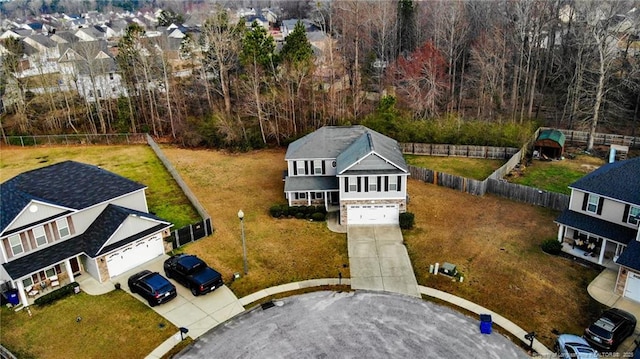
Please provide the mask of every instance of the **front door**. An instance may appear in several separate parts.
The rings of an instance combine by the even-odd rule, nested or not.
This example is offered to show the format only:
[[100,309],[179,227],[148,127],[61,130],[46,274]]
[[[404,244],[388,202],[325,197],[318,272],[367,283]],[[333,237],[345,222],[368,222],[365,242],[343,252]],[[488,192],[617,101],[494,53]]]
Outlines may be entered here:
[[72,273],[75,275],[79,273],[80,273],[80,266],[76,256],[70,259],[70,264],[72,269]]

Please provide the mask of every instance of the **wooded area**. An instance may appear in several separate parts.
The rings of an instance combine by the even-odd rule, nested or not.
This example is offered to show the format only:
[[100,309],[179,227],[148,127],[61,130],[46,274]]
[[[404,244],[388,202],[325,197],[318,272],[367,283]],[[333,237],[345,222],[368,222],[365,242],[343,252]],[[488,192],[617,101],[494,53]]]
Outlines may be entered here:
[[[188,146],[252,148],[285,144],[321,126],[369,122],[379,124],[379,131],[400,118],[420,126],[447,116],[461,122],[480,121],[520,125],[535,119],[539,124],[561,128],[637,136],[640,95],[640,15],[632,1],[515,0],[511,1],[376,1],[342,0],[269,2],[294,7],[296,15],[307,18],[328,35],[324,48],[312,46],[300,21],[279,47],[264,27],[231,21],[229,3],[165,2],[170,14],[182,17],[207,14],[201,28],[184,39],[176,55],[158,38],[146,38],[144,28],[131,24],[117,45],[117,70],[124,80],[123,96],[115,100],[103,99],[91,102],[70,91],[47,91],[43,94],[24,91],[5,103],[1,119],[3,134],[150,132],[153,136],[168,137]],[[45,77],[27,79],[16,77],[23,51],[16,40],[4,39],[4,45],[12,51],[2,55],[1,96],[11,84],[26,90],[28,81],[45,81]],[[102,62],[96,58],[85,62],[85,72],[98,74],[104,71]],[[394,111],[379,111],[389,98]],[[585,148],[592,149],[594,136],[590,136]],[[96,52],[87,44],[86,53]]]

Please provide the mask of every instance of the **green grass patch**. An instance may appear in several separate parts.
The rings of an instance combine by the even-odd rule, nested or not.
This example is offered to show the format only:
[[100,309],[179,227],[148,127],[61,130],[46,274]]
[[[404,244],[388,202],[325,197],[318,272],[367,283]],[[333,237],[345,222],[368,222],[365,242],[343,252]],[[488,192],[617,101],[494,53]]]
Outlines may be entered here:
[[132,358],[143,358],[178,330],[175,326],[129,294],[120,289],[101,296],[91,296],[83,293],[64,298],[50,305],[41,308],[34,306],[30,308],[31,315],[24,309],[18,312],[5,307],[2,308],[2,344],[20,357],[48,359],[53,358],[103,358],[107,357]]
[[571,192],[568,186],[603,164],[605,161],[599,158],[585,155],[580,155],[572,159],[566,159],[558,161],[542,161],[534,160],[531,164],[522,170],[513,172],[505,178],[510,182],[537,188],[548,191],[570,195]]
[[436,171],[464,177],[483,181],[488,177],[505,163],[503,160],[481,159],[458,157],[445,157],[435,156],[413,155],[404,155],[405,159],[408,164],[418,167],[430,169]]

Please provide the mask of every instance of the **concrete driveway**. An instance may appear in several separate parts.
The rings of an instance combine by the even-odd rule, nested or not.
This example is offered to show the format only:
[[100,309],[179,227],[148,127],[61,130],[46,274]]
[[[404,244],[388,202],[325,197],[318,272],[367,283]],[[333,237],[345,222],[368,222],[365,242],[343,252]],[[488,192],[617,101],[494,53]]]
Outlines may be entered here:
[[343,293],[324,291],[289,297],[274,302],[275,306],[265,309],[259,306],[222,324],[204,335],[175,357],[184,359],[209,358],[349,358],[385,359],[390,358],[529,358],[525,352],[506,337],[494,331],[490,334],[481,334],[478,320],[464,315],[452,309],[416,298],[390,293],[360,291]]
[[417,281],[406,248],[403,243],[402,233],[398,225],[349,225],[347,229],[348,249],[352,289],[357,289],[392,292],[404,294],[416,297],[420,297]]
[[[154,310],[178,327],[186,327],[189,331],[187,335],[195,339],[199,337],[213,327],[244,311],[244,307],[240,303],[238,299],[227,286],[221,287],[212,292],[202,296],[193,296],[189,289],[170,279],[177,289],[177,297],[169,302],[153,307]],[[164,276],[163,263],[168,258],[166,254],[154,260],[123,274],[118,277],[122,289],[131,294],[127,285],[127,280],[129,276],[142,270],[147,269],[151,271],[158,272]],[[147,301],[137,294],[131,295],[148,305]]]

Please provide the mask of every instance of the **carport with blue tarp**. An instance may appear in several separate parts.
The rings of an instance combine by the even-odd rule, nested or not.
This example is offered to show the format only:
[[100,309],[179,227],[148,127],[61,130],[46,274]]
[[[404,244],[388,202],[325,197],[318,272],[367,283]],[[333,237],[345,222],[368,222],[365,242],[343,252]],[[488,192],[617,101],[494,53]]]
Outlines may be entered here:
[[554,159],[561,158],[564,152],[565,140],[565,135],[560,131],[552,129],[545,130],[541,130],[534,144],[534,149],[537,153],[538,157],[544,159]]

